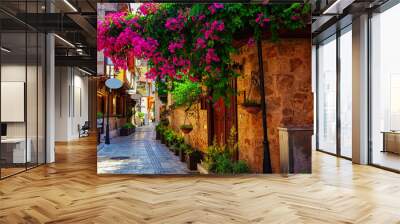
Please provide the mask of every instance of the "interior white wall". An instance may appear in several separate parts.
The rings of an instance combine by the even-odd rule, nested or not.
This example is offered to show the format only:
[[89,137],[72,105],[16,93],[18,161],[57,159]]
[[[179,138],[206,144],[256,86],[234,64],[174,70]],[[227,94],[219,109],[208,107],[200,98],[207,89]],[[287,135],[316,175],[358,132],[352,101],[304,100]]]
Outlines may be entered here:
[[56,67],[56,80],[55,103],[55,112],[56,126],[55,141],[68,141],[79,138],[78,125],[82,126],[88,119],[88,79],[82,72],[75,68],[71,67]]

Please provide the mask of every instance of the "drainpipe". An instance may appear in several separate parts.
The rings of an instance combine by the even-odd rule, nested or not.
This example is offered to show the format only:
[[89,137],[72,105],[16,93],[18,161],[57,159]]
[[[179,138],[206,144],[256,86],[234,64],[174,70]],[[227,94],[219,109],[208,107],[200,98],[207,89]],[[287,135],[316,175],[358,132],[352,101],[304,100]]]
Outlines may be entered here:
[[262,44],[261,39],[260,37],[257,41],[258,60],[259,68],[260,90],[261,98],[262,120],[263,120],[262,125],[263,123],[263,157],[264,155],[263,164],[263,173],[272,173],[272,171],[270,157],[267,127],[267,117],[266,106],[267,108],[265,96],[264,79],[263,57],[262,52]]

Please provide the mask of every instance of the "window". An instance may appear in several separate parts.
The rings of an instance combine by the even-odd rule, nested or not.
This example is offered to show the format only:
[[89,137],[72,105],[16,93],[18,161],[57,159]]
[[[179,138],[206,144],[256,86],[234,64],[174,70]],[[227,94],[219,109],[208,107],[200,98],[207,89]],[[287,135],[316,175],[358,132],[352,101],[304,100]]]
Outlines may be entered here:
[[318,143],[317,148],[320,150],[332,153],[336,153],[336,117],[336,75],[336,36],[333,36],[326,41],[319,45],[317,52],[318,56],[317,58],[318,68],[318,94],[317,92],[318,102],[317,110],[318,116],[318,137],[317,141]]
[[352,158],[352,37],[351,26],[341,31],[340,42],[340,155],[345,157]]
[[398,21],[400,21],[400,4],[399,4],[381,13],[375,14],[371,19],[371,41],[372,39],[371,48],[371,96],[370,100],[371,108],[370,115],[371,125],[370,136],[372,141],[371,156],[371,162],[376,165],[382,166],[393,169],[400,170],[400,100],[400,65],[399,61],[400,43],[400,31],[398,28]]

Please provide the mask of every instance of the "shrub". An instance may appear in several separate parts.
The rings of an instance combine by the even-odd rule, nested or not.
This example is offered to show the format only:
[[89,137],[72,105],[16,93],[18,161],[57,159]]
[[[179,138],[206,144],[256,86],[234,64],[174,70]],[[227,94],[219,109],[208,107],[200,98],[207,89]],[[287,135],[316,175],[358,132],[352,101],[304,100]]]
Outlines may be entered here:
[[239,160],[239,161],[233,164],[232,170],[234,174],[247,173],[251,172],[250,171],[249,167],[248,166],[245,161],[241,160]]
[[190,81],[186,76],[181,80],[178,80],[174,81],[174,88],[171,93],[172,95],[172,99],[174,100],[174,104],[179,107],[180,106],[190,107],[192,105],[199,100],[199,99],[201,92],[201,88],[199,83]]
[[215,172],[215,173],[220,174],[227,174],[232,173],[232,170],[233,166],[232,162],[229,157],[225,154],[221,154],[216,157]]
[[132,123],[129,122],[125,123],[122,127],[122,128],[127,129],[131,128],[135,128],[135,127]]
[[236,141],[235,142],[236,131],[233,127],[226,145],[218,145],[215,139],[213,144],[207,148],[207,153],[202,163],[206,169],[212,172],[219,174],[229,174],[246,173],[250,171],[245,161],[240,160],[235,162],[234,156],[237,152],[238,148]]
[[139,118],[139,119],[143,119],[145,114],[144,112],[138,112],[137,115]]
[[101,112],[97,112],[97,118],[102,118],[103,117],[103,113]]
[[164,135],[165,139],[166,140],[168,144],[172,144],[175,140],[176,139],[176,135],[172,129],[166,129],[168,130],[164,131]]

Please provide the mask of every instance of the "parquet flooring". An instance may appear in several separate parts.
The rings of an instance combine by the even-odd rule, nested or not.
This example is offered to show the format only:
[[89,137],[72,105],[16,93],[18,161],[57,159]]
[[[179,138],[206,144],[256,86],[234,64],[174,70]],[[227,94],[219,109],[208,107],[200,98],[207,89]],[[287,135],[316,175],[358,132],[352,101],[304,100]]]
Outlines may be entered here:
[[184,177],[170,176],[166,177],[108,176],[97,176],[96,171],[96,141],[88,138],[79,142],[57,145],[57,163],[40,167],[7,179],[0,181],[0,223],[160,223],[216,223],[220,224],[231,223],[379,223],[400,223],[400,175],[368,166],[353,165],[348,161],[317,152],[313,153],[313,175],[296,175],[285,177],[279,175],[227,177]]

